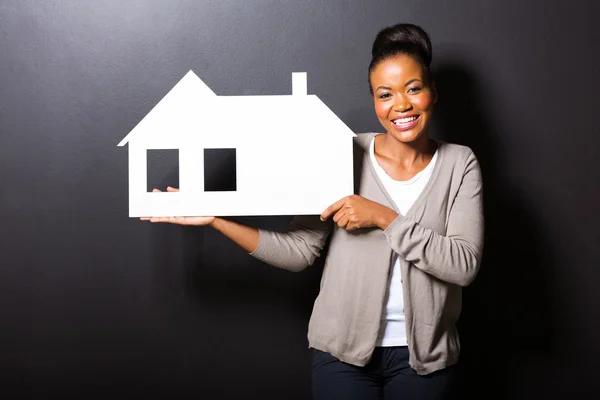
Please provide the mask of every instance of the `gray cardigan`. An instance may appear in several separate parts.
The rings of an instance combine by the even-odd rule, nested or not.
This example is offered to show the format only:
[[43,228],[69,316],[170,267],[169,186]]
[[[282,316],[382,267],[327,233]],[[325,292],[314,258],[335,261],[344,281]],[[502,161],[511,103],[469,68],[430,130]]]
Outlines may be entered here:
[[[329,221],[321,222],[318,216],[299,216],[294,218],[287,232],[259,231],[259,245],[251,255],[269,264],[293,271],[299,271],[312,264],[323,248],[330,231],[332,236],[322,276],[320,292],[315,301],[308,329],[309,346],[329,353],[344,362],[363,367],[369,362],[376,343],[394,251],[405,261],[401,270],[407,335],[411,366],[418,374],[425,375],[455,363],[459,357],[460,347],[456,325],[461,309],[461,286],[466,286],[475,278],[481,261],[484,229],[481,174],[477,159],[468,147],[438,141],[438,158],[429,182],[406,215],[400,215],[384,230],[373,228],[346,231]],[[398,211],[376,174],[369,158],[369,145],[377,133],[367,133],[355,137],[355,190],[357,194]]]

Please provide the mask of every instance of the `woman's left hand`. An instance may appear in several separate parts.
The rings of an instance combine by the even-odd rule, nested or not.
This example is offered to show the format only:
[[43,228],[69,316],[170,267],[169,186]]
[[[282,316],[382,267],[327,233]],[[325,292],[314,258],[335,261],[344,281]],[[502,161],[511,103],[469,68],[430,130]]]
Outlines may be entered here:
[[320,217],[322,221],[327,220],[334,213],[333,220],[341,228],[348,230],[353,230],[361,228],[378,227],[384,231],[398,215],[394,210],[380,204],[367,199],[358,195],[352,195],[343,198],[331,205],[322,213]]

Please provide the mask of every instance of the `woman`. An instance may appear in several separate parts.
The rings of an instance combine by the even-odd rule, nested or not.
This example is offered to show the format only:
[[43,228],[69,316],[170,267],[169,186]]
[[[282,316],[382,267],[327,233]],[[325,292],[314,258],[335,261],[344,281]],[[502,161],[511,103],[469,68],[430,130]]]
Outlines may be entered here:
[[449,396],[460,348],[456,325],[461,307],[461,287],[469,284],[476,277],[481,257],[483,236],[482,181],[477,159],[469,148],[435,141],[429,138],[428,129],[437,95],[430,71],[431,45],[428,35],[420,27],[410,24],[400,24],[382,30],[375,39],[369,71],[369,82],[376,114],[386,133],[359,134],[355,141],[359,149],[355,163],[359,178],[355,186],[357,194],[341,199],[326,209],[319,218],[312,216],[296,217],[286,233],[259,230],[220,218],[204,217],[142,218],[154,222],[166,222],[187,225],[208,225],[228,236],[255,257],[278,267],[298,271],[312,264],[321,251],[328,235],[332,235],[323,273],[320,292],[315,302],[308,329],[309,346],[313,349],[312,383],[314,399],[440,399]]

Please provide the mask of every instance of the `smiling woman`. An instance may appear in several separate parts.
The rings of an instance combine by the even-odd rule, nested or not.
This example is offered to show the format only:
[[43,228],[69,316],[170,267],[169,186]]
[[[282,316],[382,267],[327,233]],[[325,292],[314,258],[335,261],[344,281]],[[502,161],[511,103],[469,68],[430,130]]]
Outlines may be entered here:
[[388,132],[405,142],[413,142],[426,134],[426,129],[432,113],[435,100],[435,92],[432,88],[421,64],[409,55],[399,54],[377,64],[370,73],[371,83],[374,87],[374,101],[376,114],[381,124],[386,128]]
[[[369,67],[369,78],[370,90],[373,97],[375,111],[379,121],[389,134],[377,139],[375,145],[375,152],[379,161],[388,174],[398,180],[407,180],[426,167],[432,157],[437,143],[428,138],[428,126],[432,116],[434,105],[437,99],[437,92],[429,69],[432,57],[429,37],[423,29],[414,25],[405,24],[385,29],[379,33],[373,45],[372,54],[373,58]],[[399,164],[400,154],[389,154],[394,149],[400,149],[402,145],[394,141],[408,144],[412,148],[418,150],[422,157],[418,159],[404,158],[404,162]]]
[[359,134],[355,143],[358,149],[354,164],[360,179],[355,186],[355,194],[341,199],[326,209],[320,216],[300,216],[295,218],[286,232],[260,230],[218,217],[143,218],[155,222],[211,226],[233,240],[253,256],[269,264],[293,271],[299,271],[311,265],[320,254],[330,234],[331,239],[323,273],[320,292],[315,302],[308,330],[309,346],[313,349],[312,382],[314,399],[394,399],[398,398],[443,399],[451,395],[460,348],[456,324],[461,308],[461,287],[470,284],[477,274],[482,253],[483,233],[482,183],[478,160],[469,148],[429,139],[428,130],[437,94],[429,68],[432,52],[429,37],[422,28],[411,24],[400,24],[381,31],[375,40],[369,72],[369,82],[376,114],[386,133]]

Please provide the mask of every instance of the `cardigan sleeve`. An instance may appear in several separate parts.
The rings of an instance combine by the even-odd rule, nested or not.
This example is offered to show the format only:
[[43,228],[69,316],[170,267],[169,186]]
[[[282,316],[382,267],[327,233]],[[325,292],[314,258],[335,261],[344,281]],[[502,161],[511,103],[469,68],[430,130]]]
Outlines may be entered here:
[[291,271],[298,272],[313,264],[315,260],[319,255],[325,244],[330,231],[331,224],[320,220],[318,216],[297,216],[291,222],[289,228],[286,232],[276,232],[259,229],[259,243],[257,247],[250,255],[262,261],[274,266]]
[[470,151],[458,191],[450,210],[445,236],[424,227],[404,216],[400,215],[384,230],[384,234],[392,248],[402,258],[423,271],[441,280],[462,286],[466,286],[472,282],[478,271],[483,249],[484,225],[481,172],[479,164],[474,154]]

